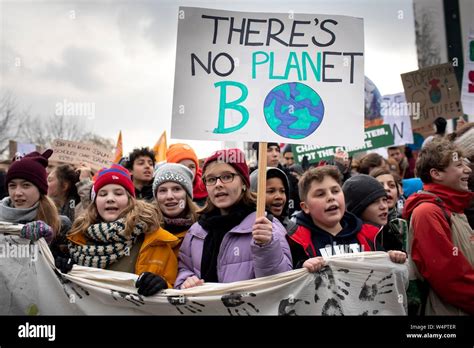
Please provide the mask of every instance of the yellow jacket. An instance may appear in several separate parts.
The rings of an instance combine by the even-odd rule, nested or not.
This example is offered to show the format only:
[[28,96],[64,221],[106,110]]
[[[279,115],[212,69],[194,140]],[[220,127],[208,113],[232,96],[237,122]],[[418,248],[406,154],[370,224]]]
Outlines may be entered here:
[[172,288],[176,279],[178,270],[178,255],[182,240],[187,231],[174,235],[160,227],[159,229],[154,232],[145,234],[145,238],[138,255],[135,267],[135,273],[140,274],[144,272],[150,272],[162,276],[167,282],[169,288]]
[[[153,232],[146,233],[135,264],[135,273],[140,274],[144,272],[150,272],[162,276],[167,282],[169,288],[172,288],[176,279],[178,270],[178,255],[181,244],[187,231],[181,232],[175,235],[167,231],[160,227],[160,228]],[[83,245],[89,244],[83,233],[78,233],[67,237],[70,241],[76,244]]]

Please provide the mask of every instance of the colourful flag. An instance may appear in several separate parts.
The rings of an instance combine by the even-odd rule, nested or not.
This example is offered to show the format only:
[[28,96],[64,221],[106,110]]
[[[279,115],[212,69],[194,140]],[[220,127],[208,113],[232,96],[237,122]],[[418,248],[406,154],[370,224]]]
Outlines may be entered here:
[[155,159],[157,163],[161,162],[166,161],[167,142],[166,135],[166,131],[164,131],[157,142],[156,143],[153,148],[153,150],[155,154]]
[[119,163],[120,160],[123,156],[123,149],[122,138],[122,134],[120,130],[119,134],[115,150],[114,160],[113,163]]

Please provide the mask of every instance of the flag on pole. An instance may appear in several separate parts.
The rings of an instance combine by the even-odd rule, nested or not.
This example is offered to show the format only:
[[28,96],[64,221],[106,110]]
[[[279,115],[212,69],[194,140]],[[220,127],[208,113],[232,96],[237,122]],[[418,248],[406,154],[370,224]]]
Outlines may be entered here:
[[119,163],[120,160],[123,156],[123,149],[122,138],[122,134],[120,130],[119,134],[115,150],[114,160],[113,163]]
[[164,131],[156,143],[153,148],[153,150],[155,154],[155,159],[157,163],[166,161],[167,142],[166,135],[166,131]]

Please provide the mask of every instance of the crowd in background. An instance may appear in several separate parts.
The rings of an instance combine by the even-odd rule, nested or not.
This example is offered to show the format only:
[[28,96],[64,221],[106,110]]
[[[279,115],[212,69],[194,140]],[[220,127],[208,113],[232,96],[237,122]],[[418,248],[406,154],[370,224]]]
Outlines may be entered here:
[[295,163],[291,144],[268,143],[267,158],[265,216],[255,217],[258,168],[249,168],[244,153],[238,149],[223,149],[209,155],[200,167],[195,151],[187,144],[173,144],[168,148],[165,163],[156,163],[154,152],[147,148],[136,149],[118,163],[95,172],[84,163],[77,166],[62,164],[47,171],[51,150],[30,153],[15,161],[1,177],[0,221],[24,224],[20,235],[33,241],[43,237],[50,246],[57,267],[64,273],[69,272],[74,264],[139,274],[136,286],[139,294],[149,296],[167,288],[190,288],[209,282],[225,283],[267,276],[303,267],[310,272],[319,272],[326,264],[327,258],[333,255],[366,251],[386,251],[393,262],[410,264],[412,272],[408,292],[409,314],[474,314],[474,212],[472,164],[474,160],[474,124],[469,122],[451,134],[445,134],[446,120],[437,121],[437,134],[425,141],[421,150],[415,152],[404,146],[388,147],[386,158],[374,152],[353,159],[341,150],[329,161]]

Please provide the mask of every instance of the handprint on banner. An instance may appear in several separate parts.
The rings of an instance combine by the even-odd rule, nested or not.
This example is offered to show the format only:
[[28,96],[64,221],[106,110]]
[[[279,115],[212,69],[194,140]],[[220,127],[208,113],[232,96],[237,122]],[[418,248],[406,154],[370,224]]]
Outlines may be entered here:
[[230,293],[232,294],[221,296],[221,300],[231,316],[237,316],[246,315],[250,316],[252,311],[255,312],[254,314],[261,312],[253,304],[249,302],[245,302],[243,299],[244,296],[256,297],[256,293],[248,293],[244,294]]
[[[374,270],[371,270],[367,278],[362,287],[358,298],[362,301],[375,301],[376,297],[381,295],[386,294],[393,292],[393,290],[389,290],[385,288],[393,287],[394,283],[388,283],[392,278],[393,274],[392,273],[389,275],[384,277],[377,282],[370,285],[368,283],[374,272]],[[385,304],[385,301],[379,301],[380,304]]]
[[[316,304],[319,300],[319,296],[317,292],[321,286],[325,286],[337,297],[341,300],[344,300],[349,293],[347,289],[350,287],[350,283],[341,279],[337,279],[343,287],[337,285],[334,276],[333,270],[328,266],[326,266],[321,269],[321,271],[315,274],[315,278],[314,282],[315,286],[315,291],[314,300]],[[346,269],[338,269],[337,272],[342,272],[346,274],[350,271]]]
[[295,299],[295,298],[291,296],[288,298],[284,298],[286,299],[281,300],[278,308],[278,315],[281,316],[297,316],[295,307],[298,302],[303,303],[310,306],[310,302],[302,299]]
[[142,296],[138,294],[131,293],[115,290],[110,290],[111,294],[114,299],[114,300],[118,301],[118,299],[114,296],[117,295],[119,296],[117,297],[125,300],[133,304],[138,307],[145,304],[145,302]]
[[[331,291],[334,296],[333,298],[329,298],[325,303],[322,308],[322,315],[344,315],[340,302],[346,298],[349,294],[348,290],[350,286],[349,282],[342,279],[337,279],[340,285],[336,284],[336,280],[334,276],[333,270],[328,266],[326,266],[321,269],[321,271],[315,274],[315,291],[314,300],[316,304],[319,300],[318,290],[323,287],[327,287],[327,289]],[[344,269],[341,268],[336,271],[346,274],[350,273],[348,269]]]
[[181,315],[185,314],[181,309],[185,310],[189,313],[187,314],[192,314],[201,313],[202,311],[201,309],[196,306],[199,306],[204,309],[205,305],[194,301],[188,300],[188,298],[184,296],[168,296],[167,299],[170,304],[174,306]]
[[[373,306],[374,303],[383,305],[387,302],[382,300],[381,295],[388,294],[393,292],[393,289],[388,289],[395,284],[391,282],[393,274],[388,275],[379,280],[377,283],[368,284],[369,281],[374,274],[374,270],[371,270],[367,278],[361,288],[359,295],[359,301],[364,302],[360,304],[363,306],[363,303]],[[359,315],[366,316],[370,314],[375,315],[380,312],[380,308],[378,309],[373,308],[364,311]]]

